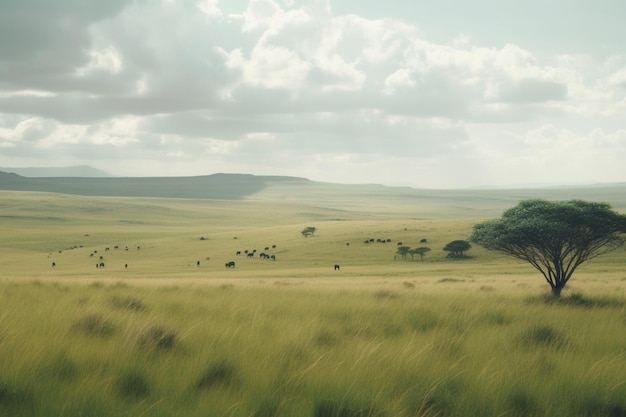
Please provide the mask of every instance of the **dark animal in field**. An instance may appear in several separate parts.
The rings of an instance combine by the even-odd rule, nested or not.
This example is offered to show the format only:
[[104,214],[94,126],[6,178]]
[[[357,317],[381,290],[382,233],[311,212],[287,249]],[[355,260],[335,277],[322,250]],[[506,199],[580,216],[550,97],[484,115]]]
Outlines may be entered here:
[[241,251],[237,251],[236,254],[237,255],[241,255]]
[[100,262],[99,266],[100,268],[104,268],[105,266],[104,262]]
[[228,261],[230,262],[226,262],[225,265],[226,268],[234,268],[235,266],[235,262],[233,261]]
[[271,248],[268,247],[265,247],[264,250],[267,251]]
[[340,266],[339,264],[335,264],[334,266],[334,270],[340,270]]
[[196,264],[198,268],[200,265],[200,260],[198,260]]
[[128,268],[128,264],[125,264],[125,268]]
[[276,258],[275,255],[271,255],[270,257],[272,261],[273,259],[275,262]]
[[273,246],[272,244],[272,248],[275,249],[276,247],[275,243]]
[[56,263],[54,262],[52,262],[52,266],[53,268],[56,267]]
[[420,240],[420,243],[427,243],[427,239],[424,238]]
[[249,252],[247,255],[248,258],[250,258],[254,257],[254,253],[253,252]]
[[397,245],[398,246],[402,246],[402,242],[398,242]]

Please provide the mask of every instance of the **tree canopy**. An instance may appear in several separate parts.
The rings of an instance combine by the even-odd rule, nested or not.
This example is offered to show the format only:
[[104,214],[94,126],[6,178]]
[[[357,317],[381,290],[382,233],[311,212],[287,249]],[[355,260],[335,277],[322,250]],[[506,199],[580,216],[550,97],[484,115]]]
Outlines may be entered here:
[[304,237],[313,236],[316,230],[316,227],[314,227],[308,226],[310,227],[305,227],[301,232],[301,233]]
[[455,258],[460,258],[464,257],[467,250],[471,249],[471,245],[468,241],[462,240],[455,240],[449,243],[442,249],[448,253],[448,257]]
[[550,201],[535,199],[522,201],[516,206],[504,212],[500,219],[474,225],[470,240],[490,250],[498,251],[528,262],[542,274],[550,286],[554,296],[558,297],[578,266],[584,262],[621,246],[625,241],[622,233],[626,232],[626,215],[620,214],[612,210],[609,204],[579,200],[563,201]]
[[409,252],[411,255],[416,254],[420,255],[420,260],[423,261],[423,258],[425,254],[431,250],[430,248],[426,247],[418,247],[420,248],[412,249]]

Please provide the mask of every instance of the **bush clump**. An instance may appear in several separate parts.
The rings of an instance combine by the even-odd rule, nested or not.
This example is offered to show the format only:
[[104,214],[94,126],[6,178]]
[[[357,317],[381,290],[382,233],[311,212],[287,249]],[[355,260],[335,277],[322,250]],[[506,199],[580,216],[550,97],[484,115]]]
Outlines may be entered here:
[[19,408],[21,409],[34,406],[34,395],[30,389],[17,386],[8,383],[0,380],[0,415],[2,412],[3,408]]
[[174,348],[177,341],[177,335],[175,331],[166,328],[160,325],[152,325],[142,332],[138,340],[138,344],[140,348],[144,348],[160,350],[168,350]]
[[113,324],[108,320],[106,320],[101,314],[92,313],[77,319],[71,327],[72,332],[81,333],[88,336],[106,337],[111,335],[114,330]]
[[110,300],[110,304],[115,308],[123,310],[137,311],[141,311],[145,310],[145,306],[141,300],[137,298],[129,296],[121,297],[123,296],[113,296]]
[[371,404],[357,404],[344,399],[336,399],[324,399],[317,401],[314,407],[314,417],[380,417],[384,415],[373,408]]
[[532,326],[527,329],[520,335],[519,340],[522,345],[529,348],[538,347],[559,348],[565,345],[565,338],[559,331],[548,325],[541,324]]
[[117,394],[124,399],[139,399],[147,397],[149,395],[150,389],[148,381],[146,377],[142,372],[135,370],[128,370],[117,377],[114,382],[114,387]]
[[234,381],[237,373],[236,366],[231,362],[227,360],[221,360],[209,365],[205,371],[198,380],[195,387],[199,390],[210,389],[218,386],[225,387],[230,386]]

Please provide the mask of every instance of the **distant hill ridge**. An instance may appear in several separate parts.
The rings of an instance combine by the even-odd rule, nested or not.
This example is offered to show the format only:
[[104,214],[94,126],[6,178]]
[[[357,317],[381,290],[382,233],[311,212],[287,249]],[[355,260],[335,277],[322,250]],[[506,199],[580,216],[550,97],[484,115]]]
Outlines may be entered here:
[[47,192],[88,196],[143,197],[215,199],[238,200],[263,190],[269,183],[279,182],[283,183],[288,182],[307,183],[308,179],[293,177],[265,176],[256,176],[249,174],[214,174],[205,176],[183,177],[114,177],[104,178],[82,177],[43,177],[29,178],[14,173],[0,172],[0,190]]
[[265,201],[274,203],[327,208],[340,211],[357,211],[401,214],[403,218],[421,218],[464,217],[481,218],[497,216],[523,199],[538,198],[553,200],[564,200],[577,199],[607,202],[615,209],[626,212],[626,183],[562,187],[548,187],[505,189],[468,189],[446,190],[418,189],[407,187],[394,187],[370,184],[352,185],[311,181],[305,178],[281,176],[259,176],[248,174],[217,174],[187,177],[120,177],[98,178],[74,177],[47,177],[29,178],[12,173],[0,172],[0,190],[38,192],[100,197],[130,197]]
[[79,166],[61,167],[36,167],[14,168],[4,168],[0,167],[0,171],[8,173],[14,173],[24,177],[86,177],[90,178],[105,177],[114,177],[109,173],[84,164]]

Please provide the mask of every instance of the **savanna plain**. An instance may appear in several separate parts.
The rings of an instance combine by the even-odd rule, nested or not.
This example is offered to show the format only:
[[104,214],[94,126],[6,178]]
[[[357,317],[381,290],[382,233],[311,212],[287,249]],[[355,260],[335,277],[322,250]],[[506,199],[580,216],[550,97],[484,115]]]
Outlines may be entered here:
[[[474,224],[484,220],[472,211],[455,209],[453,193],[444,204],[429,202],[429,215],[420,215],[407,204],[374,205],[366,194],[352,200],[351,205],[340,208],[265,197],[230,200],[88,197],[36,192],[0,191],[0,416],[213,416],[280,417],[557,416],[626,416],[626,251],[622,248],[582,265],[565,289],[560,301],[551,300],[547,283],[531,266],[474,246],[460,261],[448,258],[442,248],[452,240],[468,238]],[[396,256],[398,242],[406,246],[432,248],[422,259]],[[315,234],[305,238],[300,231],[315,226]],[[479,199],[474,206],[493,204]]]

